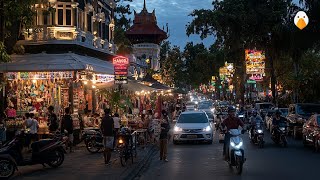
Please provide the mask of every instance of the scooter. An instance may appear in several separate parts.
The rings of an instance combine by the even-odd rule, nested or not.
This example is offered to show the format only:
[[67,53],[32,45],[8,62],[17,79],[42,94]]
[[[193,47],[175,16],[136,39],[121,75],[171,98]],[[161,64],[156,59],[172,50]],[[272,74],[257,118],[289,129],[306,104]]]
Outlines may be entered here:
[[285,123],[280,123],[276,128],[275,126],[274,131],[271,137],[273,141],[277,144],[279,144],[283,147],[287,147],[287,137],[286,139],[287,131],[287,124]]
[[264,134],[263,127],[261,123],[256,123],[254,127],[253,127],[254,129],[249,131],[249,137],[252,143],[257,145],[261,148],[265,147],[264,146]]
[[245,160],[244,154],[243,141],[240,135],[244,133],[244,130],[234,129],[230,129],[229,132],[230,136],[231,135],[227,153],[228,153],[228,159],[227,161],[229,165],[229,167],[231,167],[235,166],[237,171],[237,174],[241,174],[243,169],[243,165],[246,159]]
[[82,136],[86,145],[87,150],[91,153],[98,153],[104,147],[103,144],[103,137],[101,132],[99,131],[94,130],[90,130],[85,132],[84,133]]
[[32,152],[32,156],[29,158],[24,158],[22,154],[23,144],[23,140],[25,139],[25,135],[23,131],[19,131],[13,140],[6,143],[0,150],[0,179],[7,179],[11,177],[16,171],[18,166],[23,166],[39,164],[45,165],[46,164],[54,168],[61,166],[64,161],[64,153],[66,153],[63,147],[63,142],[53,139],[46,139],[35,142],[31,144]]

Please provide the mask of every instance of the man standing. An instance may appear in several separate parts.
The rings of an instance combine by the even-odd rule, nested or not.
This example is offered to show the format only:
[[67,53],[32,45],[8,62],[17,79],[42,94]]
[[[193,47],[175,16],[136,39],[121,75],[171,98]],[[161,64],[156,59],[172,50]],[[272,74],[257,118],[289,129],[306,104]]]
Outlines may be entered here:
[[162,118],[161,125],[160,142],[160,160],[165,160],[163,161],[168,162],[167,155],[167,151],[168,137],[168,133],[170,129],[170,126],[167,112],[164,110],[162,110],[163,120]]
[[57,132],[58,126],[59,128],[57,116],[54,112],[54,108],[53,106],[49,106],[48,109],[48,122],[49,130],[51,133],[55,133],[56,130]]
[[70,148],[70,152],[72,152],[73,140],[73,122],[72,118],[70,114],[70,108],[68,107],[66,108],[65,109],[65,114],[62,120],[61,125],[61,133],[65,133],[64,132],[65,129],[68,133],[68,138],[69,142],[68,145]]
[[114,133],[114,121],[112,117],[110,115],[110,109],[106,109],[104,110],[105,114],[104,119],[103,117],[101,124],[101,128],[100,126],[103,136],[104,152],[104,156],[105,164],[110,164],[111,155],[112,147],[113,149]]

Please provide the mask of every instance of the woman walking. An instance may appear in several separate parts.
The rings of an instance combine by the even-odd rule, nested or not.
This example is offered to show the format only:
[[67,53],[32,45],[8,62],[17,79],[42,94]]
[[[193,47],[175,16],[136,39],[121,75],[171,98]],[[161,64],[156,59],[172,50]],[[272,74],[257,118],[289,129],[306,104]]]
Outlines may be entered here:
[[167,151],[168,137],[168,133],[170,129],[170,126],[167,112],[164,110],[162,110],[162,118],[163,116],[161,123],[160,143],[160,160],[165,160],[163,161],[168,162],[167,155]]

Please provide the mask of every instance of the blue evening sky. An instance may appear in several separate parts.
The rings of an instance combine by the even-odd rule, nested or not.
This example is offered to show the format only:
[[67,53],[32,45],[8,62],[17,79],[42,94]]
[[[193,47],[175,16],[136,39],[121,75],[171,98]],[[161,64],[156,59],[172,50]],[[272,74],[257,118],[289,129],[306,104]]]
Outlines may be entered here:
[[[170,34],[169,41],[174,45],[180,46],[181,50],[185,47],[186,43],[192,41],[194,42],[194,44],[203,42],[208,48],[213,42],[215,38],[209,37],[203,40],[202,41],[198,35],[191,35],[189,38],[186,34],[186,25],[192,21],[192,17],[188,15],[195,9],[212,9],[212,0],[146,0],[146,5],[149,12],[151,12],[155,9],[158,22],[158,26],[161,28],[167,24],[168,22],[169,26]],[[143,9],[143,0],[134,0],[130,4],[131,8],[139,12]],[[298,2],[300,0],[293,0],[294,2]]]

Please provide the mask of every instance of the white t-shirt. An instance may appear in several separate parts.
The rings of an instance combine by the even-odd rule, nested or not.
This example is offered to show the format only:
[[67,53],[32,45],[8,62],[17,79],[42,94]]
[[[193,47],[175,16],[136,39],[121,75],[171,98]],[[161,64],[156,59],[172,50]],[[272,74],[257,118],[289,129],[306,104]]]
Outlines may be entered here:
[[36,134],[38,132],[38,128],[39,124],[38,126],[38,121],[34,119],[28,119],[26,120],[27,128],[31,129],[29,130],[30,134]]
[[113,117],[114,124],[114,128],[120,128],[120,118],[118,117]]

